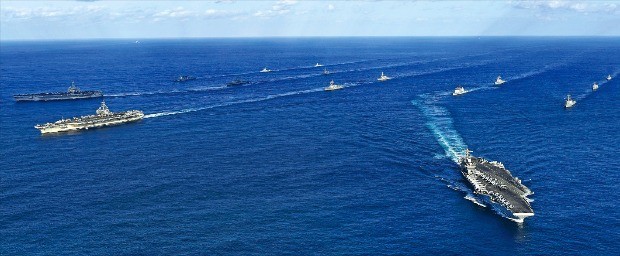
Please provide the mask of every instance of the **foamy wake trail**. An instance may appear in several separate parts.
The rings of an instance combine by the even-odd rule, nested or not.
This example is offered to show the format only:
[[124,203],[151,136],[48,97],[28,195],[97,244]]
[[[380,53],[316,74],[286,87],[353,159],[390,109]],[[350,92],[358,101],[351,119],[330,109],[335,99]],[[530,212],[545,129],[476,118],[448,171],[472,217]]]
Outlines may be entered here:
[[195,108],[191,108],[175,111],[164,112],[149,114],[145,115],[144,118],[149,118],[166,116],[194,112],[211,109],[239,104],[255,102],[263,101],[287,96],[304,94],[316,92],[323,91],[323,88],[316,88],[312,89],[300,91],[296,91],[285,93],[265,96],[265,97],[251,99],[241,100],[229,102],[208,106]]
[[214,86],[200,87],[184,90],[186,91],[177,91],[180,92],[194,92],[211,91],[220,90],[228,88],[228,86],[224,86],[226,85],[222,86]]
[[[584,99],[591,95],[591,94],[595,92],[592,90],[592,84],[591,84],[580,94],[572,97],[577,101],[579,101]],[[599,90],[603,89],[606,85],[608,83],[612,81],[620,72],[620,71],[616,71],[612,74],[609,74],[612,76],[612,80],[608,80],[605,78],[595,82],[597,82],[599,86]]]
[[105,97],[123,97],[138,96],[142,96],[162,94],[178,94],[196,92],[214,91],[229,88],[226,86],[209,86],[207,87],[198,87],[189,89],[179,90],[164,91],[146,92],[134,92],[118,93],[104,94]]
[[415,100],[411,103],[419,108],[427,119],[427,125],[437,140],[444,150],[446,155],[456,163],[458,163],[459,158],[462,157],[464,152],[468,148],[459,134],[454,128],[452,119],[448,110],[441,106],[433,104],[431,103],[434,98],[430,98],[421,102]]
[[[507,82],[526,78],[534,76],[551,70],[562,66],[566,64],[562,63],[556,63],[558,64],[554,64],[548,65],[539,70],[535,70],[524,73],[514,76],[507,78]],[[464,86],[468,94],[477,91],[497,89],[501,87],[496,87],[493,83],[489,83],[484,85],[476,87],[469,89],[465,86]],[[448,93],[446,93],[444,94],[441,95],[448,95]],[[476,64],[479,65],[483,65],[484,63],[482,64]],[[452,91],[449,93],[451,96]]]
[[468,192],[466,196],[464,198],[474,203],[479,206],[483,207],[487,207],[483,202],[483,201],[477,198],[473,193],[469,192]]
[[467,187],[463,184],[459,182],[452,181],[449,179],[438,176],[434,176],[437,178],[446,183],[447,183],[447,187],[451,189],[456,191],[463,192],[466,194],[464,198],[472,202],[481,207],[487,207],[487,206],[482,198],[480,198],[476,195]]
[[[495,87],[490,84],[485,86],[476,87],[469,89],[465,88],[468,94],[469,93],[477,91],[492,90],[497,89],[500,87]],[[451,91],[450,94],[452,93]]]
[[511,214],[507,213],[505,209],[501,206],[500,205],[495,203],[491,203],[493,211],[495,212],[502,217],[514,222],[519,223],[523,223],[523,219],[516,218]]
[[442,177],[437,176],[435,177],[448,184],[447,187],[453,190],[465,193],[464,199],[472,202],[478,206],[482,207],[487,208],[487,206],[491,205],[491,209],[495,212],[500,216],[514,222],[521,223],[523,222],[523,220],[516,218],[509,213],[501,206],[497,204],[490,201],[487,196],[474,194],[468,187],[461,183],[454,182]]
[[434,74],[450,71],[467,68],[470,68],[484,65],[490,63],[485,61],[486,62],[481,62],[469,65],[470,64],[466,65],[451,67],[445,68],[437,68],[425,71],[419,72],[420,71],[409,73],[405,73],[394,75],[393,78],[401,78],[414,77],[418,76]]
[[[261,73],[259,68],[255,71],[250,71],[246,72],[236,73],[218,75],[204,76],[198,78],[204,79],[217,78],[228,77],[239,76],[255,74]],[[313,65],[310,66],[300,66],[287,68],[277,69],[272,69],[271,72],[278,72],[287,71],[298,70],[309,69],[320,68]],[[324,66],[324,67],[345,65],[361,63],[366,62],[371,60],[361,60],[359,61],[344,62],[325,65]]]
[[510,81],[522,79],[530,77],[547,72],[552,70],[563,66],[567,64],[565,63],[556,63],[554,64],[550,64],[545,66],[541,69],[535,70],[521,74],[515,76],[509,77],[506,78],[507,82],[511,82]]
[[223,74],[219,75],[215,75],[198,77],[198,78],[205,79],[217,78],[233,76],[237,76],[248,75],[258,73],[260,73],[258,69],[257,71],[244,72],[240,73]]
[[167,93],[174,93],[172,92],[168,92],[159,91],[155,92],[132,92],[120,93],[104,94],[104,97],[123,97],[134,96],[151,95]]

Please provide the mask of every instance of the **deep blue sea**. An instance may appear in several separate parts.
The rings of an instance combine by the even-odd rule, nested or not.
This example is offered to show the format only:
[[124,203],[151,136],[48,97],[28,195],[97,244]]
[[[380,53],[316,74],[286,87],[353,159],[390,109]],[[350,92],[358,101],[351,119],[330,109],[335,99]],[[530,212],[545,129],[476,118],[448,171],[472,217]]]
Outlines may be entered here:
[[[160,40],[101,40],[0,43],[0,255],[257,255],[406,254],[429,255],[547,255],[551,254],[618,255],[620,242],[620,38],[296,38]],[[534,191],[532,206],[536,215],[519,225],[489,207],[482,207],[462,177],[455,161],[465,148],[473,149],[475,155],[501,162]],[[146,118],[136,123],[87,131],[43,136],[32,126],[69,117],[93,114],[101,100],[15,103],[12,94],[65,91],[73,80],[82,90],[102,90],[111,111],[144,110]],[[574,108],[565,110],[562,102],[568,93],[578,101]],[[340,91],[324,92],[331,79],[346,87]],[[456,98],[450,94],[458,84],[472,91]],[[197,80],[184,83],[173,82],[180,75],[196,75]],[[245,86],[227,87],[225,83],[238,79],[252,81]],[[498,74],[508,81],[500,87],[492,86]],[[376,81],[382,71],[393,79],[386,82]],[[591,92],[592,82],[600,83],[599,91]],[[258,72],[266,66],[272,73]],[[333,73],[321,75],[325,67]]]

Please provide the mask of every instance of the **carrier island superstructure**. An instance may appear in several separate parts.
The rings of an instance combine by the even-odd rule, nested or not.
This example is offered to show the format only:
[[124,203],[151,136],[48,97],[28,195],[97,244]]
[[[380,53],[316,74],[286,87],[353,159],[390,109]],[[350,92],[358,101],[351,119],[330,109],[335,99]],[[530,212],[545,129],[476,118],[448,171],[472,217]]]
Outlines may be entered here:
[[95,128],[107,126],[117,125],[129,122],[138,121],[144,117],[144,112],[137,110],[132,110],[121,112],[111,112],[106,105],[104,101],[97,110],[95,115],[91,115],[66,119],[62,119],[52,123],[36,125],[35,128],[40,130],[41,133],[54,133],[71,131],[86,130],[91,128]]
[[487,196],[491,202],[502,206],[511,215],[515,217],[515,221],[522,222],[526,218],[534,215],[527,196],[534,193],[520,182],[522,181],[515,177],[506,169],[502,163],[494,161],[489,161],[483,158],[477,157],[471,155],[472,151],[467,149],[464,156],[460,158],[459,162],[463,176],[464,176],[474,189],[474,193],[481,195]]

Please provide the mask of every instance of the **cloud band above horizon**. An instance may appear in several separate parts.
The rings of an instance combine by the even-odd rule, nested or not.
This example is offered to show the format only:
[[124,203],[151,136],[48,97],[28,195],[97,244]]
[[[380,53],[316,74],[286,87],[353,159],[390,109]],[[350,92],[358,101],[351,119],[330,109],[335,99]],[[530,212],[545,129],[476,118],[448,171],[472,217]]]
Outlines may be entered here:
[[282,0],[278,1],[156,1],[150,2],[138,1],[2,1],[0,8],[0,40],[22,40],[105,38],[163,38],[186,37],[249,37],[272,36],[524,36],[528,35],[553,36],[620,36],[620,5],[614,1],[447,1],[307,1]]

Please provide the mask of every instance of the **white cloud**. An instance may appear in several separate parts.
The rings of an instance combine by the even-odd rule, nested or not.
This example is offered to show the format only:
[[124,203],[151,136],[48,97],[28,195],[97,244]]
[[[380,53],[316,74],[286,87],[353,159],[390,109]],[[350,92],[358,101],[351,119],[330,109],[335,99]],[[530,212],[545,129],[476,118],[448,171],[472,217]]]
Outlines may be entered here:
[[196,14],[195,12],[189,11],[182,7],[176,7],[178,8],[164,10],[153,14],[152,16],[158,18],[187,18],[185,17],[195,16]]
[[152,15],[154,21],[156,22],[168,19],[169,20],[177,20],[200,19],[223,19],[227,18],[236,19],[243,15],[243,13],[235,11],[229,11],[213,9],[208,9],[204,11],[197,11],[199,10],[192,11],[188,10],[183,7],[177,7],[177,8],[160,11]]
[[293,5],[297,4],[297,1],[293,0],[279,0],[278,2],[271,7],[271,9],[267,10],[261,10],[254,12],[253,16],[258,17],[264,18],[268,18],[287,14],[291,12],[292,8]]
[[1,11],[2,20],[26,20],[38,18],[47,19],[55,19],[72,16],[97,17],[107,11],[103,6],[89,5],[87,6],[78,6],[71,8],[51,8],[47,7],[31,8],[23,8],[10,7],[2,8]]
[[208,9],[200,16],[203,18],[213,19],[220,18],[238,18],[244,14],[241,12],[232,11],[228,11],[212,9]]
[[328,4],[327,9],[331,11],[335,9],[334,5],[330,4]]
[[583,1],[561,0],[536,1],[532,0],[517,0],[515,1],[510,1],[510,5],[517,8],[524,9],[530,9],[538,11],[544,11],[548,12],[553,11],[569,11],[582,13],[605,12],[612,13],[618,11],[618,6],[613,3],[605,3],[594,1]]
[[193,10],[180,6],[175,8],[165,9],[150,9],[136,8],[112,9],[96,5],[86,5],[80,6],[60,8],[42,7],[33,8],[21,7],[3,7],[0,11],[2,22],[21,22],[29,20],[36,20],[41,22],[74,20],[95,22],[108,21],[136,23],[136,22],[151,21],[157,22],[167,20],[179,20],[184,21],[192,19],[229,19],[234,20],[248,14],[240,11],[231,11],[214,9],[198,10]]

